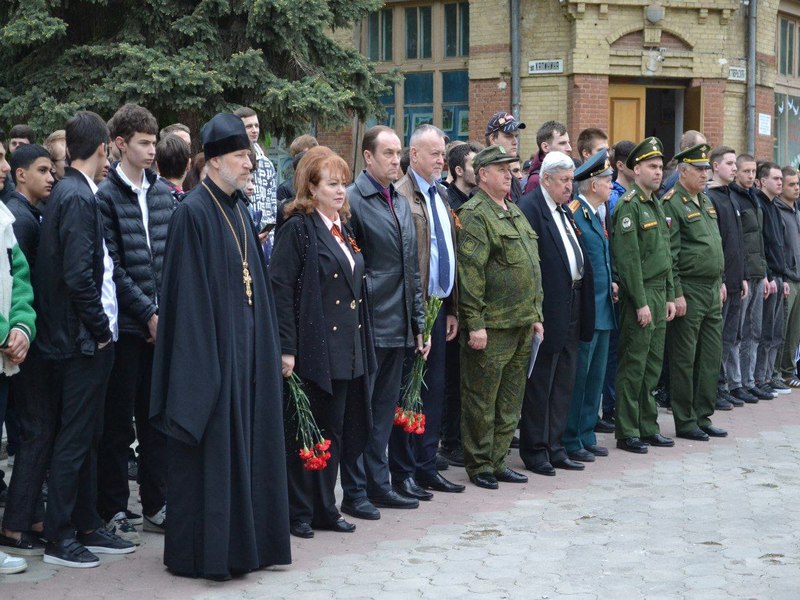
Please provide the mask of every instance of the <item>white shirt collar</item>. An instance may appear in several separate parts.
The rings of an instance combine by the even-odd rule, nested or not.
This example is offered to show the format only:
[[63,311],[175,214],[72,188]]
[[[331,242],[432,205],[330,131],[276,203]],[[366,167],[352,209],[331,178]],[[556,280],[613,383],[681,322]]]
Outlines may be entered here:
[[[431,186],[435,186],[435,182],[430,182],[426,180],[413,169],[414,168],[409,167],[409,170],[414,176],[420,189],[424,194],[427,199],[428,192]],[[437,191],[438,194],[438,188]]]
[[553,214],[558,210],[559,206],[550,196],[546,189],[541,185],[541,189],[546,202],[548,207]]
[[79,171],[84,177],[88,183],[93,194],[96,194],[98,190],[98,186],[95,183],[91,178],[81,171]]
[[143,172],[142,182],[142,186],[136,186],[127,176],[122,169],[120,162],[115,169],[117,173],[123,181],[125,183],[137,194],[141,191],[146,190],[150,187],[150,183],[147,178]]
[[323,222],[328,230],[331,230],[334,224],[338,227],[340,231],[342,230],[341,223],[341,219],[337,213],[336,220],[332,221],[320,211],[317,209],[316,211],[323,221]]

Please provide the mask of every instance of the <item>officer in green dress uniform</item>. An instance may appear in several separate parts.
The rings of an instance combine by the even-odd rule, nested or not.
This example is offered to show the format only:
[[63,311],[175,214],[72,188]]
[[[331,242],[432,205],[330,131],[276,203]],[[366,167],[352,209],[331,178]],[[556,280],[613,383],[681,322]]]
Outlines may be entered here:
[[498,481],[516,483],[527,482],[527,477],[506,467],[506,457],[521,411],[530,356],[532,331],[542,336],[542,293],[537,236],[518,207],[506,199],[511,183],[510,163],[519,159],[498,146],[490,146],[474,156],[473,165],[480,190],[459,209],[456,223],[461,333],[461,373],[462,437],[466,470],[472,482],[485,489],[497,489]]
[[728,432],[712,425],[710,419],[714,411],[722,350],[722,303],[725,297],[725,289],[722,280],[724,269],[724,258],[716,211],[710,199],[704,192],[710,166],[708,158],[710,149],[707,144],[698,144],[676,155],[680,179],[673,188],[662,197],[664,212],[671,221],[670,231],[676,310],[676,318],[669,326],[667,332],[667,348],[670,358],[670,394],[677,436],[698,441],[707,441],[709,436],[724,437]]
[[663,173],[663,146],[658,138],[650,137],[638,144],[626,159],[626,166],[634,172],[634,184],[617,202],[613,215],[612,256],[615,274],[619,285],[620,309],[620,328],[616,385],[615,432],[618,448],[640,454],[648,453],[648,446],[673,446],[674,441],[660,434],[657,420],[658,408],[650,392],[657,384],[662,368],[666,323],[674,318],[675,312],[668,225],[655,193],[659,189]]
[[579,347],[575,380],[567,425],[562,441],[570,459],[582,462],[594,462],[596,456],[608,456],[608,449],[598,445],[594,430],[597,421],[607,366],[610,335],[616,324],[614,305],[617,284],[612,282],[611,254],[608,236],[603,220],[598,212],[598,208],[608,201],[612,188],[611,177],[613,173],[608,156],[608,150],[602,149],[586,160],[574,173],[574,182],[578,185],[579,197],[568,205],[582,239],[585,254],[590,262],[594,285],[594,304],[595,308],[594,333],[591,342],[581,342]]

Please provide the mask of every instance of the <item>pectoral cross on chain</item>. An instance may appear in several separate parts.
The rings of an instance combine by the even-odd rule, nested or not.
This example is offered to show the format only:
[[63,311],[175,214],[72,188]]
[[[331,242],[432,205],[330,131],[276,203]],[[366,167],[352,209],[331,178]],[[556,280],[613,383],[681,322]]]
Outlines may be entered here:
[[248,301],[248,305],[252,306],[253,304],[252,296],[253,296],[251,284],[252,284],[253,280],[250,274],[249,268],[247,262],[243,262],[243,280],[245,287],[245,291]]

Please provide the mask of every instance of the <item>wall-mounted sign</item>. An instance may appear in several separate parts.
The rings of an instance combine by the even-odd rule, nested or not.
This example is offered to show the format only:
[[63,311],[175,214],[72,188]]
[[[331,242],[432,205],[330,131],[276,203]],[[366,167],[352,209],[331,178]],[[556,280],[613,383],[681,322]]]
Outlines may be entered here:
[[543,60],[533,60],[528,62],[528,74],[532,75],[535,74],[552,74],[563,73],[563,59],[545,59]]
[[730,66],[728,80],[735,81],[746,81],[746,67],[740,67]]
[[765,113],[758,113],[758,135],[770,136],[772,133],[771,127],[771,123],[772,115]]

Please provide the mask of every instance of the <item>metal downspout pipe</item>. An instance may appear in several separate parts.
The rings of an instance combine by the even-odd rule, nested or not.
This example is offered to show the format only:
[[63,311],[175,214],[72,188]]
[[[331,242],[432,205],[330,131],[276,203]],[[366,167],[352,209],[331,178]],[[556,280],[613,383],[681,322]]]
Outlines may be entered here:
[[516,120],[520,121],[520,54],[521,50],[520,31],[520,0],[510,0],[511,43],[511,111]]
[[757,13],[757,0],[749,0],[748,12],[747,35],[747,72],[746,95],[746,120],[747,142],[747,153],[755,157],[756,98],[756,35]]

